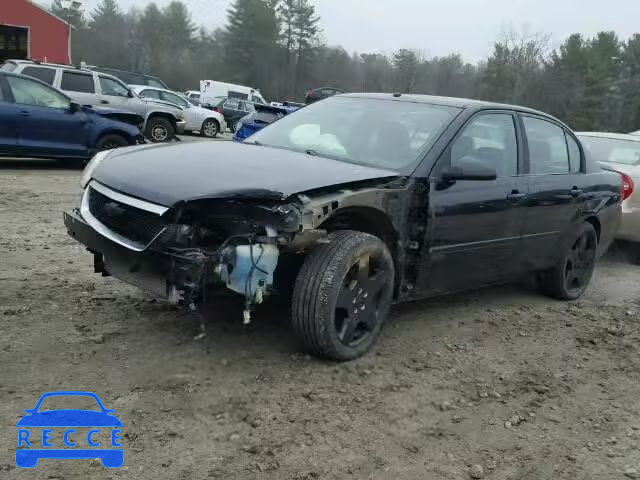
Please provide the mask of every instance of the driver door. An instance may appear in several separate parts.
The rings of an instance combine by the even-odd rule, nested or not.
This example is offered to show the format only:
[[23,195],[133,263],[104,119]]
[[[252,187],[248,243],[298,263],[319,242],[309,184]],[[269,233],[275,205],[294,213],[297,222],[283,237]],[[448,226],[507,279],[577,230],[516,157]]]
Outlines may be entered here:
[[[422,268],[419,286],[432,292],[445,292],[476,287],[509,279],[519,274],[521,259],[521,238],[524,222],[522,205],[528,193],[528,183],[526,177],[521,176],[523,151],[520,145],[515,113],[507,111],[491,111],[478,114],[471,118],[438,161],[430,182],[428,227],[427,231],[428,251],[426,268]],[[460,159],[468,156],[495,168],[498,177],[494,180],[460,180],[445,182],[440,179],[440,172],[449,167],[456,167]]]
[[70,107],[70,100],[56,90],[36,81],[23,77],[6,76],[16,107],[17,146],[21,155],[47,156],[56,157],[62,156],[81,157],[86,157],[88,153],[87,140],[87,115],[81,111],[71,112]]

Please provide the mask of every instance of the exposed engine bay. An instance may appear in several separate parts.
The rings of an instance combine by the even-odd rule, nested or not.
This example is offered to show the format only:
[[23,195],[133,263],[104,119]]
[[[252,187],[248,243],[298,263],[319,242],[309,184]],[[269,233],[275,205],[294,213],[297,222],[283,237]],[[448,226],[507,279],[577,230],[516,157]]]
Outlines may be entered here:
[[[361,183],[355,188],[343,188],[306,194],[296,194],[284,199],[275,192],[243,192],[228,198],[196,200],[177,204],[172,208],[165,208],[119,194],[94,180],[86,187],[78,217],[65,217],[70,233],[87,246],[94,255],[95,272],[113,276],[163,297],[195,313],[206,303],[207,292],[217,288],[225,288],[244,296],[243,323],[250,323],[253,309],[279,288],[276,271],[327,238],[327,227],[340,228],[339,214],[359,205],[373,206],[390,212],[403,210],[404,188],[390,188],[389,179]],[[112,241],[107,243],[76,236],[82,229],[75,222],[86,222],[88,228]],[[280,275],[289,284],[296,279]]]

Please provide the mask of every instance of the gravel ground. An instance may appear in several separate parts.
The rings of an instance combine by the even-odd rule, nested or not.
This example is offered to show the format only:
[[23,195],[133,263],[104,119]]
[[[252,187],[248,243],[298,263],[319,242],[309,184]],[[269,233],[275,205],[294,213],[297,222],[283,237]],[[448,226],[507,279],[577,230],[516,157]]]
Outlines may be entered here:
[[[286,309],[275,306],[262,308],[251,326],[243,329],[239,312],[228,301],[211,311],[207,337],[195,342],[192,322],[177,310],[111,278],[93,275],[90,254],[66,235],[60,213],[79,203],[78,172],[34,162],[23,164],[0,162],[0,403],[0,478],[84,479],[123,478],[150,479],[400,479],[640,479],[640,286],[638,268],[629,264],[620,252],[608,255],[599,266],[592,286],[583,301],[568,304],[549,300],[521,287],[501,287],[397,307],[373,351],[365,358],[340,366],[299,354],[288,331]],[[17,442],[16,420],[47,390],[93,390],[123,421],[124,468],[105,470],[98,461],[41,461],[33,471],[15,468],[13,458]]]

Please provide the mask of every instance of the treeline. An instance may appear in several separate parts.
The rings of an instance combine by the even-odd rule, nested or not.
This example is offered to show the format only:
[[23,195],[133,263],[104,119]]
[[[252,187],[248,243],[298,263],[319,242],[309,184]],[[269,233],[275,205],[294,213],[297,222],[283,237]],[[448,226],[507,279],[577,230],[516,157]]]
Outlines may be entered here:
[[578,34],[570,35],[556,51],[550,48],[549,37],[541,34],[510,34],[496,42],[491,56],[477,64],[466,63],[460,54],[428,58],[418,49],[401,49],[391,55],[349,53],[340,47],[329,46],[323,41],[319,17],[309,0],[236,0],[226,14],[226,27],[214,30],[197,26],[184,2],[174,1],[161,10],[155,3],[123,12],[115,0],[102,0],[93,12],[66,10],[55,0],[50,8],[54,13],[71,21],[75,27],[72,37],[72,60],[150,73],[160,77],[176,90],[197,89],[201,79],[214,79],[259,87],[267,99],[301,100],[307,88],[332,86],[351,91],[392,91],[478,98],[524,105],[544,110],[557,116],[577,130],[602,130],[626,132],[640,129],[640,33],[623,40],[613,32],[602,32],[590,39]]

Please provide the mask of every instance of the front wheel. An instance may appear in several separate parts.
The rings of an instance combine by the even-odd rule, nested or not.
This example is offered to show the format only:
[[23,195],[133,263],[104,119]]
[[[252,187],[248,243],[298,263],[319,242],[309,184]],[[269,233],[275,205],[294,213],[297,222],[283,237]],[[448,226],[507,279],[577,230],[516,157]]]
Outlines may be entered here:
[[584,223],[573,238],[565,248],[565,252],[555,266],[541,274],[539,280],[540,289],[546,294],[560,300],[573,300],[579,298],[587,289],[594,272],[597,255],[598,239],[594,227],[589,223]]
[[200,132],[201,136],[208,138],[215,138],[219,131],[219,125],[216,119],[208,119],[204,121]]
[[97,142],[96,147],[96,151],[100,151],[109,150],[121,147],[131,145],[124,137],[116,134],[109,134],[104,136]]
[[157,143],[166,142],[172,140],[175,136],[175,130],[172,124],[167,119],[161,118],[152,118],[148,120],[145,132],[146,135],[152,142]]
[[293,294],[292,305],[292,322],[293,330],[305,349],[316,355],[332,360],[343,361],[354,359],[364,354],[372,345],[379,335],[391,303],[394,283],[394,263],[388,248],[379,238],[365,233],[353,231],[340,231],[329,234],[329,243],[318,245],[307,257],[298,275]]

